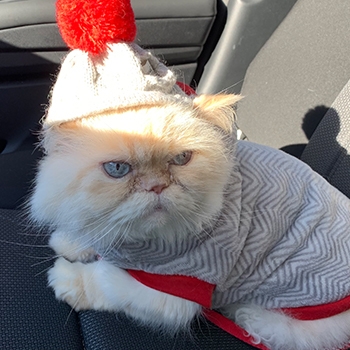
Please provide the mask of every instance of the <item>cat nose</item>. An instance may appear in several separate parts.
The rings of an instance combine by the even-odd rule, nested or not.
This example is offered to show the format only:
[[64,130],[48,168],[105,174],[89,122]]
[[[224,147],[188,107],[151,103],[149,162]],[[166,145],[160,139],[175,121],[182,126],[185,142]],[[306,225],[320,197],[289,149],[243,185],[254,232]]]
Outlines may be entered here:
[[148,192],[153,192],[159,195],[164,189],[168,187],[170,183],[167,180],[164,176],[159,176],[154,175],[150,176],[144,176],[140,177],[138,184],[139,184],[140,188],[141,189]]
[[164,184],[159,184],[152,186],[149,190],[149,192],[155,192],[156,194],[160,194],[163,190],[164,189],[169,186],[167,186],[164,182]]

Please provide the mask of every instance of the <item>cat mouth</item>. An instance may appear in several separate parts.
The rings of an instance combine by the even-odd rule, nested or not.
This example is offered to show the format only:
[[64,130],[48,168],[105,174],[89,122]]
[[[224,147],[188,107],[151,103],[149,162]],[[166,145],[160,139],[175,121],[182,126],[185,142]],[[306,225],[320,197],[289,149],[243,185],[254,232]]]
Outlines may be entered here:
[[158,204],[154,206],[153,207],[148,214],[151,216],[156,216],[156,217],[160,215],[161,216],[168,213],[168,212],[167,208],[164,205]]
[[150,214],[147,214],[151,216],[155,215],[157,216],[159,215],[168,213],[168,209],[167,208],[164,204],[159,201],[158,202],[152,205],[150,205],[148,213]]
[[162,198],[155,198],[151,200],[150,201],[145,212],[145,217],[150,217],[148,218],[155,217],[163,217],[164,215],[169,213],[169,211],[167,205],[160,199]]
[[157,204],[153,207],[154,211],[158,212],[159,211],[164,211],[165,209],[163,205],[159,203]]
[[154,205],[149,205],[149,207],[143,218],[148,224],[152,224],[152,227],[157,228],[162,227],[167,220],[168,216],[168,211],[164,205],[160,203],[158,203]]

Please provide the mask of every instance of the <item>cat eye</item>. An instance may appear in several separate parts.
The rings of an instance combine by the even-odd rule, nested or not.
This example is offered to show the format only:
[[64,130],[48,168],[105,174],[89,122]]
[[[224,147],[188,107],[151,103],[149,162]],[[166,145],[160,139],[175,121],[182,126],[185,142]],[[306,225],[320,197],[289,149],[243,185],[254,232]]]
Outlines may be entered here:
[[131,165],[125,162],[116,161],[113,161],[109,162],[103,163],[103,167],[106,173],[110,176],[114,178],[121,178],[128,174],[131,170]]
[[171,164],[178,165],[183,166],[181,165],[185,165],[191,160],[192,156],[192,151],[185,151],[177,155],[171,160]]

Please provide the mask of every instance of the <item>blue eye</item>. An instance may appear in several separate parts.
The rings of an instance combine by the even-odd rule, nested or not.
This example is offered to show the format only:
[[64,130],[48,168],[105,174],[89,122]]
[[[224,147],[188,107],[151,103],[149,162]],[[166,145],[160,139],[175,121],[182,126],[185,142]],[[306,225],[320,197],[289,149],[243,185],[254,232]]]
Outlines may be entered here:
[[185,151],[177,155],[171,160],[171,164],[183,166],[181,165],[185,165],[191,160],[192,156],[192,152],[190,151]]
[[127,163],[119,161],[113,161],[109,162],[103,163],[103,167],[106,173],[110,176],[114,178],[121,178],[128,174],[131,170],[131,165]]

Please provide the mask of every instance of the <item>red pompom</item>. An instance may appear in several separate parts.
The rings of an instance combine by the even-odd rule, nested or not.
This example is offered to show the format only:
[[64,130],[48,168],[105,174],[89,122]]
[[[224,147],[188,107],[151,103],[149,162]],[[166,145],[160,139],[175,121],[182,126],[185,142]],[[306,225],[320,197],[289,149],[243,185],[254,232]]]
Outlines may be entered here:
[[56,10],[57,22],[62,36],[64,40],[71,49],[79,49],[94,54],[98,54],[105,51],[107,43],[126,42],[130,42],[134,41],[136,34],[136,25],[133,11],[129,0],[57,0],[56,5]]

